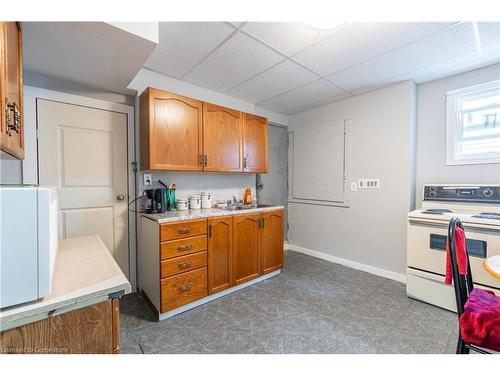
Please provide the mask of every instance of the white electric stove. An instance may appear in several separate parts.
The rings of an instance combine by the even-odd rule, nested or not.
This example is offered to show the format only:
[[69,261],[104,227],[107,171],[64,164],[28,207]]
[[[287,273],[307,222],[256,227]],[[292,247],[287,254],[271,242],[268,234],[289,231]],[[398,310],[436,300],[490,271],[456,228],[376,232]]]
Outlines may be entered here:
[[500,255],[500,185],[424,185],[422,199],[422,208],[408,213],[407,250],[407,296],[456,312],[456,305],[453,288],[444,284],[445,266],[445,253],[447,233],[449,220],[453,217],[458,217],[462,222],[465,230],[473,280],[477,287],[491,290],[500,296],[500,281],[485,271],[483,264],[484,260],[495,255]]

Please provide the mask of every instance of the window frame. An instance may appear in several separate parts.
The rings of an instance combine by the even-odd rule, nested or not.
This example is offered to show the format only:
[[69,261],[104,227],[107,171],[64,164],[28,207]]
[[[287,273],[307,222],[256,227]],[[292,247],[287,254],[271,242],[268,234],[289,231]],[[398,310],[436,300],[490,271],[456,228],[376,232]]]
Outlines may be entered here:
[[464,159],[465,158],[457,158],[456,154],[456,150],[458,146],[460,131],[459,126],[460,122],[459,118],[459,114],[457,106],[460,100],[468,97],[472,97],[490,91],[498,91],[500,94],[500,79],[455,90],[448,91],[446,94],[447,108],[447,118],[446,122],[447,142],[446,151],[447,157],[446,164],[451,166],[454,165],[491,164],[496,164],[500,163],[500,154],[496,156]]

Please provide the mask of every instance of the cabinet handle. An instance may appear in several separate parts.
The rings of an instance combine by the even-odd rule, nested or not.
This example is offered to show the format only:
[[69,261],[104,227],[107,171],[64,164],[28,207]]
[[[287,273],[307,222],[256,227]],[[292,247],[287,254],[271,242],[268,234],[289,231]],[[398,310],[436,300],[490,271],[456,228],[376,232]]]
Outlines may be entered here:
[[199,162],[200,166],[204,166],[205,165],[204,160],[204,155],[200,155],[199,160]]
[[204,158],[204,166],[206,167],[208,164],[208,155],[205,155]]
[[212,238],[213,236],[213,226],[211,225],[209,225],[208,230],[208,234],[209,238]]
[[266,219],[262,218],[261,217],[262,222],[261,226],[262,224],[261,228],[263,229],[265,226],[265,220]]
[[192,227],[180,227],[182,228],[178,228],[178,233],[183,234],[189,233],[192,229]]
[[192,249],[192,246],[194,246],[190,243],[183,245],[177,247],[177,250],[180,251],[184,251]]
[[178,266],[179,268],[184,269],[189,268],[192,264],[192,262],[190,261],[186,261],[188,262],[183,262],[178,264]]
[[[5,113],[6,133],[10,136],[12,136],[12,130],[19,134],[21,129],[21,116],[18,105],[15,102],[9,103],[8,98],[5,98]],[[12,117],[12,123],[10,121]],[[11,114],[12,111],[12,116]]]
[[188,291],[192,288],[192,284],[190,283],[183,285],[178,288],[179,292],[182,293]]
[[243,160],[243,167],[246,168],[247,168],[247,160],[246,156]]

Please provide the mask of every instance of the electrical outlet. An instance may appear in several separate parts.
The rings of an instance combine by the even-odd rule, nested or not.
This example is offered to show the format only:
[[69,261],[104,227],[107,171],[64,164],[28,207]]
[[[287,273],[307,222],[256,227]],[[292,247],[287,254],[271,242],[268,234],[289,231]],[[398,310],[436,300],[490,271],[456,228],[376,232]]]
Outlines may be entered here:
[[150,187],[152,183],[152,174],[143,174],[143,179],[145,188],[146,187]]
[[357,183],[355,182],[351,182],[351,186],[350,188],[351,192],[356,192],[357,190]]
[[358,181],[358,185],[360,189],[376,189],[380,188],[380,180],[378,179],[359,179]]

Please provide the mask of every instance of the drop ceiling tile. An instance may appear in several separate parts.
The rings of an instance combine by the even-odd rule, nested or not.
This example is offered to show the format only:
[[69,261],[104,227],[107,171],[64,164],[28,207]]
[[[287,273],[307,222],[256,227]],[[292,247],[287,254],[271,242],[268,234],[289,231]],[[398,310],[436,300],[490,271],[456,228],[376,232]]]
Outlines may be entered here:
[[442,62],[467,54],[477,52],[471,23],[461,23],[425,38],[372,59],[327,77],[328,80],[347,90],[351,91],[365,87],[373,87],[392,78],[424,68],[433,66]]
[[478,25],[479,32],[482,48],[487,48],[491,46],[500,44],[500,22],[479,22]]
[[184,80],[216,91],[225,92],[257,74],[274,65],[284,58],[279,54],[248,36],[238,32],[227,41],[184,77]]
[[306,111],[312,109],[336,102],[347,98],[352,96],[351,94],[347,92],[343,92],[343,93],[314,102],[300,107],[297,107],[285,112],[284,114],[288,116],[296,114],[300,112]]
[[228,92],[228,94],[254,103],[259,102],[303,85],[308,82],[318,79],[319,77],[313,73],[297,64],[288,60],[286,60],[233,89]]
[[340,95],[344,95],[347,93],[324,79],[320,79],[311,83],[271,99],[258,103],[257,106],[281,113],[287,113],[293,110],[318,101]]
[[[435,65],[431,68],[428,67],[412,73],[413,80],[418,84],[424,83],[433,80],[475,69],[500,62],[500,42],[499,44],[491,46],[482,50],[482,54],[477,53],[467,54]],[[498,68],[498,75],[500,78],[500,68]]]
[[286,55],[291,55],[307,47],[317,41],[321,36],[325,36],[322,31],[302,23],[268,22],[249,22],[244,25],[243,30],[244,30],[268,45]]
[[356,23],[343,28],[332,35],[295,55],[294,59],[322,75],[328,75],[367,60],[401,46],[429,35],[453,23],[449,22],[415,22],[413,23]]
[[235,31],[233,27],[223,22],[161,22],[159,25],[159,43],[144,65],[146,67],[167,75],[180,78],[205,57],[209,53],[221,43]]

